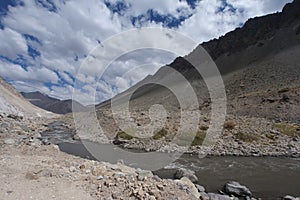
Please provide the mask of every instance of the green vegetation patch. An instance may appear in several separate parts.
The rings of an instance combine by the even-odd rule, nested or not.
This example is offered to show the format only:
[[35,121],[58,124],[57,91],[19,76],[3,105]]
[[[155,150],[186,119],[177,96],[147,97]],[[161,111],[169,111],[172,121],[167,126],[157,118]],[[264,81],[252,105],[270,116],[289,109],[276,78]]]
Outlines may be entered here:
[[192,146],[195,146],[202,145],[204,140],[206,136],[206,132],[202,131],[198,131],[192,143]]
[[127,132],[121,131],[117,133],[116,138],[120,139],[119,138],[126,140],[132,140],[134,137],[132,135],[125,133]]
[[164,137],[169,133],[163,128],[164,129],[162,129],[158,132],[154,134],[152,138],[155,140],[158,140]]
[[200,125],[200,130],[205,131],[206,131],[210,128],[208,126],[202,125],[201,127]]
[[251,142],[258,141],[259,139],[259,137],[258,136],[251,133],[248,133],[238,132],[235,137],[237,137],[235,138],[241,141],[247,142]]
[[188,146],[186,145],[197,146],[202,145],[204,140],[206,136],[206,132],[204,131],[199,131],[195,134],[197,135],[186,133],[188,134],[183,134],[179,136],[176,136],[176,138],[174,140],[175,143],[180,146]]
[[223,127],[228,130],[233,130],[235,128],[236,124],[234,121],[227,121],[225,122]]
[[300,131],[297,131],[298,126],[289,124],[287,123],[278,123],[273,125],[273,128],[275,128],[283,134],[288,136],[292,136],[296,135],[300,136]]

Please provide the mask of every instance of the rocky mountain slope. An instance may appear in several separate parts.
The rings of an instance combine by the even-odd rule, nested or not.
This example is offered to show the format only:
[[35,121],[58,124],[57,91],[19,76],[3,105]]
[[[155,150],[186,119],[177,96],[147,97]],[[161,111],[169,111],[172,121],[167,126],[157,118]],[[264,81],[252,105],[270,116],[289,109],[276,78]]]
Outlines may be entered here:
[[[243,27],[237,29],[217,39],[201,44],[208,52],[214,60],[223,77],[229,100],[244,94],[262,90],[266,91],[270,89],[279,91],[283,87],[294,87],[293,84],[296,84],[300,71],[299,59],[300,51],[299,47],[300,43],[300,1],[297,0],[292,3],[285,6],[282,12],[269,15],[248,20]],[[131,99],[138,108],[142,108],[149,104],[156,102],[155,99],[162,99],[169,104],[175,103],[177,99],[165,89],[157,85],[139,87],[148,83],[170,78],[170,74],[167,75],[163,66],[155,75],[149,76],[132,88],[139,88],[135,93]],[[200,102],[205,102],[209,98],[206,87],[200,75],[187,60],[193,56],[197,56],[197,49],[196,49],[184,58],[180,57],[168,66],[173,68],[180,72],[192,85],[198,96]],[[118,96],[132,95],[131,88]],[[277,113],[277,118],[288,119]],[[298,116],[293,116],[293,120],[300,119]],[[100,108],[107,104],[103,103],[98,106]]]
[[[224,125],[223,133],[213,153],[228,155],[289,155],[293,154],[300,155],[299,137],[300,133],[300,52],[300,0],[295,0],[294,2],[286,5],[282,12],[248,20],[243,27],[237,29],[217,39],[201,44],[210,54],[220,71],[224,82],[227,98],[227,120]],[[123,137],[130,140],[125,147],[151,150],[155,150],[169,141],[178,129],[180,120],[180,108],[178,100],[170,90],[153,83],[160,81],[171,80],[180,88],[184,83],[174,79],[172,74],[168,73],[167,66],[175,69],[183,75],[191,84],[198,98],[199,108],[201,114],[199,124],[199,141],[203,138],[210,123],[211,101],[207,87],[202,78],[196,70],[187,60],[198,57],[199,47],[185,57],[179,57],[169,65],[161,68],[156,74],[148,77],[126,91],[118,95],[114,99],[121,103],[123,98],[130,96],[130,104],[131,116],[139,128],[149,124],[150,120],[148,109],[155,104],[162,104],[169,114],[162,132],[158,132],[157,140],[150,139],[146,141],[128,137]],[[120,129],[114,122],[110,108],[110,100],[97,106],[97,114],[101,125],[113,137],[120,133]]]
[[38,117],[48,117],[55,116],[54,114],[41,109],[33,105],[29,102],[17,92],[13,86],[6,82],[0,77],[0,113],[10,114],[19,115],[17,116]]
[[71,113],[72,111],[72,103],[76,104],[76,107],[77,111],[84,111],[86,108],[78,102],[76,101],[72,102],[72,100],[60,100],[41,93],[39,92],[28,92],[30,93],[21,92],[22,95],[29,101],[34,105],[48,111],[59,114],[64,114]]

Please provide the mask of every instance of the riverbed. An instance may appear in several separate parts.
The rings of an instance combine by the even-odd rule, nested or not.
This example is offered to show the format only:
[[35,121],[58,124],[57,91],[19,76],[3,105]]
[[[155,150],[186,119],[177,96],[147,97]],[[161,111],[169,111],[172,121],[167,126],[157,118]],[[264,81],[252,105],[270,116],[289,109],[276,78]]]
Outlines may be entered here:
[[[173,178],[175,168],[182,167],[195,171],[198,178],[199,179],[198,184],[204,186],[208,192],[217,192],[222,189],[223,185],[228,181],[235,180],[248,187],[256,198],[269,199],[276,199],[287,195],[300,196],[300,160],[295,158],[277,157],[215,157],[217,156],[203,158],[201,159],[197,156],[193,155],[183,154],[178,160],[162,169],[156,171],[153,173],[163,178]],[[82,143],[60,143],[59,146],[61,151],[78,156],[90,159],[95,159],[84,146]]]

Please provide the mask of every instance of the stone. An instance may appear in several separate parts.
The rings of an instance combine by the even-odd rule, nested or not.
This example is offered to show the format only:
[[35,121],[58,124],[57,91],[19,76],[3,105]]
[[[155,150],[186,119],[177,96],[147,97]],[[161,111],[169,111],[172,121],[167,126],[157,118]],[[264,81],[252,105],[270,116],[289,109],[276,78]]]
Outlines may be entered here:
[[21,129],[26,132],[29,132],[31,130],[25,125],[20,125]]
[[200,195],[200,200],[210,200],[210,198],[207,193],[203,192],[201,192]]
[[78,134],[74,134],[76,135],[73,135],[73,140],[79,141],[80,140],[80,136]]
[[12,114],[10,114],[6,117],[16,120],[22,120],[23,118],[24,117]]
[[125,175],[125,174],[121,172],[117,172],[113,174],[113,177],[116,178],[124,177]]
[[40,138],[40,142],[41,141],[43,145],[51,145],[51,143],[48,138]]
[[245,186],[244,186],[237,182],[233,181],[226,183],[224,187],[224,190],[226,194],[237,196],[241,197],[252,196],[252,194],[250,190]]
[[95,178],[97,179],[95,180],[101,180],[105,178],[103,176],[99,176]]
[[31,180],[37,180],[38,178],[39,177],[35,174],[31,172],[27,172],[25,176],[26,179]]
[[213,193],[209,193],[207,194],[209,198],[209,200],[232,200],[232,198],[226,195],[217,194]]
[[289,100],[289,96],[287,94],[283,94],[282,97],[282,101],[288,102]]
[[276,130],[270,130],[270,132],[271,134],[280,135],[280,132]]
[[180,179],[184,177],[188,178],[191,182],[196,183],[198,180],[197,176],[196,176],[194,171],[182,168],[178,168],[175,173],[174,176],[175,179]]
[[178,182],[179,184],[187,186],[189,188],[186,188],[187,191],[192,194],[195,198],[199,199],[200,197],[200,193],[199,193],[197,188],[196,187],[192,182],[191,180],[186,177],[181,178]]
[[157,188],[162,191],[163,191],[164,187],[163,185],[157,185]]
[[153,177],[153,173],[150,171],[141,171],[137,172],[138,174],[138,180],[141,181],[145,180],[145,179]]
[[288,195],[287,194],[284,198],[283,196],[283,200],[296,200],[296,198],[292,196]]
[[0,128],[8,128],[9,126],[9,124],[4,122],[3,123],[2,122],[0,126],[2,127]]
[[75,172],[76,170],[77,169],[73,166],[72,165],[69,169],[70,172]]
[[195,184],[196,187],[200,193],[203,192],[205,192],[206,188],[205,190],[205,187],[201,186],[202,185]]
[[98,177],[99,176],[104,176],[106,174],[106,170],[105,166],[95,166],[94,168],[93,166],[92,173],[93,175]]
[[5,139],[4,142],[5,144],[10,145],[14,145],[15,144],[15,140],[13,139]]
[[44,177],[48,177],[48,178],[53,176],[51,171],[50,170],[44,169],[45,170],[41,170],[39,173],[40,175]]

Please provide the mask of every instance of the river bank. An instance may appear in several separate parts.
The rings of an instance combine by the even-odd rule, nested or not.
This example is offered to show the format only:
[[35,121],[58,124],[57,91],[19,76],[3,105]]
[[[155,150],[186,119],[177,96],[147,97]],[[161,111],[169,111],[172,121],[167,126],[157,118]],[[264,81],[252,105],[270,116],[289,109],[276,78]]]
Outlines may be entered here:
[[[263,187],[255,182],[251,183],[248,177],[252,176],[253,180],[260,180],[252,174],[247,175],[248,171],[257,172],[256,168],[242,170],[236,165],[231,166],[233,161],[216,161],[214,157],[212,160],[194,159],[180,160],[176,167],[194,170],[198,179],[197,186],[188,179],[183,177],[175,180],[171,177],[172,165],[168,172],[159,171],[154,173],[128,167],[120,163],[112,165],[108,163],[89,160],[78,157],[76,152],[68,152],[61,147],[68,141],[73,141],[68,145],[78,152],[83,153],[82,157],[87,158],[76,144],[74,132],[64,130],[71,128],[64,124],[52,121],[23,119],[13,116],[1,116],[0,155],[1,174],[3,178],[1,183],[2,199],[42,199],[41,195],[50,197],[54,199],[130,199],[200,199],[225,199],[234,199],[234,195],[229,198],[229,194],[217,194],[219,190],[223,190],[223,185],[230,180],[238,180],[242,184],[247,185],[255,197],[266,199],[280,199],[289,193],[297,197],[298,185],[297,178],[299,166],[292,163],[293,168],[281,164],[287,160],[280,160],[273,165],[266,158],[266,164],[275,167],[275,178],[278,181],[287,176],[282,187],[279,182],[275,187],[271,178],[274,174],[266,175],[266,171],[262,171],[259,176],[271,181],[263,185],[271,185],[268,192],[256,190]],[[224,169],[231,169],[237,170],[226,175]],[[206,192],[201,191],[199,184],[206,186]],[[196,168],[209,167],[201,172]],[[194,163],[199,160],[204,166]],[[50,127],[54,134],[48,134]],[[234,164],[239,164],[240,160],[235,160]],[[297,170],[292,173],[288,174],[291,169]],[[51,143],[60,143],[59,147]],[[250,166],[247,162],[241,166]],[[225,163],[228,168],[224,167],[221,163]],[[280,174],[286,170],[287,174]],[[214,162],[218,167],[213,167]],[[276,168],[276,166],[282,166],[282,168]],[[65,155],[62,151],[69,153]],[[184,155],[188,157],[192,155]],[[243,188],[245,186],[237,186]]]

